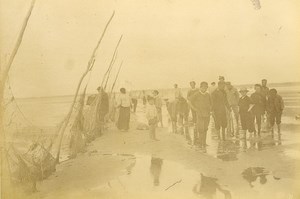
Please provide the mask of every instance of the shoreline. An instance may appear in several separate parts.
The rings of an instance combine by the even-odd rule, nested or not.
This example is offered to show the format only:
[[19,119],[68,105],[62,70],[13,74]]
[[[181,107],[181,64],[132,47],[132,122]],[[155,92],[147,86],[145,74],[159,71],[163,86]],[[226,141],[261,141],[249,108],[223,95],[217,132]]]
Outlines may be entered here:
[[[117,190],[109,187],[107,183],[118,184],[117,179],[130,180],[130,177],[126,177],[128,172],[127,168],[131,166],[133,175],[143,175],[134,170],[136,166],[134,162],[144,158],[150,164],[150,157],[158,157],[164,160],[163,168],[168,165],[172,166],[166,170],[171,170],[179,165],[182,172],[188,175],[192,172],[198,175],[202,173],[208,176],[217,177],[220,184],[230,190],[232,194],[237,196],[242,194],[240,190],[250,190],[246,181],[241,178],[241,174],[244,169],[257,166],[266,168],[274,177],[282,179],[279,183],[286,190],[293,192],[293,185],[300,183],[299,179],[300,173],[296,169],[300,163],[300,159],[293,159],[300,156],[288,156],[284,151],[300,151],[299,134],[294,134],[298,139],[287,137],[286,130],[282,130],[282,145],[259,150],[255,148],[250,148],[245,151],[241,151],[237,153],[238,159],[233,161],[223,161],[210,152],[206,153],[202,153],[186,143],[183,135],[168,133],[168,128],[158,128],[157,131],[159,141],[156,142],[149,139],[148,131],[135,130],[136,121],[131,121],[131,130],[128,132],[119,132],[115,127],[111,127],[105,134],[95,140],[87,146],[87,152],[78,155],[77,158],[69,160],[57,165],[57,171],[47,179],[37,185],[39,192],[32,195],[30,198],[40,199],[69,198],[75,199],[80,198],[117,198],[121,195],[124,198],[138,198],[142,195],[156,196],[156,198],[176,198],[176,189],[167,194],[161,190],[157,192],[158,196],[151,190],[136,191],[136,193],[126,192],[127,188],[130,189],[130,185],[124,184],[125,189],[120,185],[113,185],[118,187]],[[250,192],[249,197],[263,198],[255,194],[255,192]],[[179,187],[184,186],[190,179],[186,179],[180,183]],[[149,173],[149,165],[142,169]],[[213,149],[213,144],[207,147]],[[185,191],[191,192],[192,186],[190,189]],[[171,175],[178,175],[178,172]],[[190,198],[194,198],[192,193]],[[207,135],[211,136],[211,132]],[[176,165],[172,165],[175,161]],[[212,138],[212,143],[215,142]]]

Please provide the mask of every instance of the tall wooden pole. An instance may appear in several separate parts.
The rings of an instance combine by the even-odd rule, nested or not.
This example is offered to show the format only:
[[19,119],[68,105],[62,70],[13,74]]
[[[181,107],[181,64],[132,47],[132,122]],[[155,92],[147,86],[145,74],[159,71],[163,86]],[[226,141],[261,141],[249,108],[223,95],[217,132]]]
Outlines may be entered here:
[[114,11],[106,25],[104,30],[95,48],[94,49],[89,61],[87,67],[85,71],[82,75],[80,79],[76,89],[74,98],[69,110],[69,111],[61,127],[58,131],[58,132],[61,136],[59,142],[58,151],[56,156],[56,160],[58,164],[59,163],[59,159],[61,146],[63,138],[64,133],[68,124],[73,111],[76,100],[78,96],[79,91],[84,78],[85,78],[89,71],[91,71],[94,65],[94,61],[97,50],[98,49],[105,34],[108,27],[114,16],[115,12]]
[[123,60],[120,65],[116,76],[113,84],[111,89],[110,93],[112,93],[116,83],[121,69],[123,64]]
[[5,190],[3,186],[6,180],[6,179],[3,178],[5,174],[4,167],[4,163],[3,165],[5,154],[5,142],[4,121],[4,105],[5,107],[4,100],[4,92],[6,83],[8,76],[8,74],[11,68],[16,55],[22,42],[25,31],[27,26],[35,4],[35,0],[32,0],[30,7],[26,15],[24,20],[20,31],[16,42],[11,55],[7,64],[4,68],[3,68],[2,64],[0,68],[1,69],[0,80],[0,126],[1,154],[1,158],[0,156],[1,164],[1,198],[4,198]]
[[121,36],[114,50],[114,51],[111,61],[107,70],[104,75],[101,83],[101,87],[102,87],[109,72],[113,64],[117,51],[120,43],[122,39],[123,35],[121,35]]

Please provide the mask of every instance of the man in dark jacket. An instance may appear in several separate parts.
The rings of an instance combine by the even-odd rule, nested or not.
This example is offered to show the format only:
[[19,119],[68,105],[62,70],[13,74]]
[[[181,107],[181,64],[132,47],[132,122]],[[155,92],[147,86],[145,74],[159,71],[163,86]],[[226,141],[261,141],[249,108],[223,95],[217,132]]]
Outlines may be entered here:
[[194,110],[193,106],[191,104],[190,98],[196,93],[200,90],[197,87],[196,89],[196,85],[195,81],[191,81],[190,83],[190,87],[192,87],[188,90],[187,95],[187,100],[189,105],[190,111],[191,109],[193,123],[194,127],[194,139],[197,134],[197,124],[196,126],[197,121],[197,117],[196,110]]
[[205,148],[206,146],[206,138],[209,122],[210,121],[211,105],[212,105],[210,96],[208,92],[207,91],[208,87],[208,83],[203,81],[200,85],[200,90],[191,97],[190,96],[190,100],[192,107],[196,110],[197,116],[197,132],[196,132],[198,136],[195,137],[199,139],[200,140],[196,141],[196,144],[199,144],[200,148]]
[[155,101],[155,105],[157,110],[158,121],[160,122],[161,126],[162,127],[163,127],[163,123],[162,112],[162,100],[160,96],[159,97],[159,92],[158,90],[154,90],[153,92],[153,96]]
[[227,118],[226,113],[227,109],[230,110],[230,107],[227,100],[225,89],[225,82],[223,81],[219,81],[218,84],[218,88],[211,94],[212,102],[212,108],[215,118],[215,127],[218,133],[219,140],[221,138],[220,135],[220,129],[222,129],[222,139],[225,140],[225,131],[227,127]]
[[[191,88],[188,90],[187,95],[187,99],[190,105],[191,101],[190,103],[190,98],[196,93],[198,92],[198,88],[196,88],[196,84],[195,81],[191,81],[190,84]],[[190,106],[193,120],[194,125],[195,124],[197,120],[196,110],[194,110],[192,106],[191,108]]]
[[[253,122],[256,121],[257,126],[257,130],[258,136],[260,136],[261,128],[261,119],[264,114],[265,114],[266,108],[266,99],[262,93],[261,90],[261,86],[260,84],[256,84],[255,87],[255,92],[251,95],[251,99],[254,105],[251,111],[254,117],[253,118]],[[256,136],[256,129],[254,132]]]
[[105,123],[105,117],[109,111],[109,99],[108,95],[104,90],[102,87],[98,87],[97,89],[99,97],[99,101],[97,105],[97,117],[98,135],[102,135],[104,129]]
[[273,133],[273,129],[275,122],[275,120],[278,128],[278,134],[280,134],[280,130],[281,118],[284,107],[284,103],[282,98],[281,96],[277,94],[277,90],[275,89],[271,89],[269,92],[270,95],[269,95],[267,103],[267,111],[269,115],[270,119],[270,123]]

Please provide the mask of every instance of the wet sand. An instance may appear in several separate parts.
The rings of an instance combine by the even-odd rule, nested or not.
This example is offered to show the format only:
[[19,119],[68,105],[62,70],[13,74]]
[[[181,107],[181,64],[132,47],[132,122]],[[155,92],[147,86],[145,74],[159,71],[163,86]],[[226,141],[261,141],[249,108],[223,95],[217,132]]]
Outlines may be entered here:
[[[183,135],[170,133],[167,128],[157,128],[157,135],[159,141],[150,140],[147,130],[134,130],[138,120],[143,120],[139,115],[141,111],[132,117],[131,128],[130,132],[119,132],[112,124],[103,136],[98,138],[89,145],[86,153],[78,155],[76,159],[65,161],[58,165],[56,173],[37,185],[39,192],[32,194],[28,198],[43,198],[47,199],[62,198],[70,198],[74,199],[81,198],[240,198],[268,198],[281,199],[300,198],[297,189],[300,182],[299,173],[300,153],[299,132],[291,131],[286,126],[282,131],[282,136],[278,137],[276,132],[273,137],[270,133],[263,133],[261,139],[255,138],[245,140],[239,139],[230,139],[224,142],[220,142],[214,138],[211,128],[208,133],[208,145],[206,154],[188,143]],[[295,123],[298,129],[299,125]]]

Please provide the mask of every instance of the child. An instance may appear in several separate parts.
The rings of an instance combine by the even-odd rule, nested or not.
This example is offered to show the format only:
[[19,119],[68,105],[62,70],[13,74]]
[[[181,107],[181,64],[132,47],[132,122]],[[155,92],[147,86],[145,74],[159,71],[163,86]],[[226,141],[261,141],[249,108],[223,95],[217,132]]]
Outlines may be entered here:
[[244,132],[244,138],[246,138],[246,135],[247,129],[249,133],[252,133],[254,130],[254,124],[252,113],[251,115],[250,110],[253,106],[251,99],[247,95],[248,91],[245,87],[240,90],[241,96],[239,100],[239,111],[241,123],[242,129]]
[[273,134],[273,129],[275,122],[275,120],[278,128],[278,134],[280,134],[280,130],[281,118],[284,107],[284,103],[282,98],[281,96],[277,94],[277,90],[275,89],[270,89],[269,94],[269,96],[267,102],[267,111],[270,117],[270,123],[272,131]]
[[146,117],[148,121],[150,133],[150,138],[154,140],[158,140],[156,138],[155,131],[157,124],[158,120],[157,115],[157,110],[155,104],[154,104],[155,102],[153,97],[149,96],[148,99],[148,104],[146,110]]

